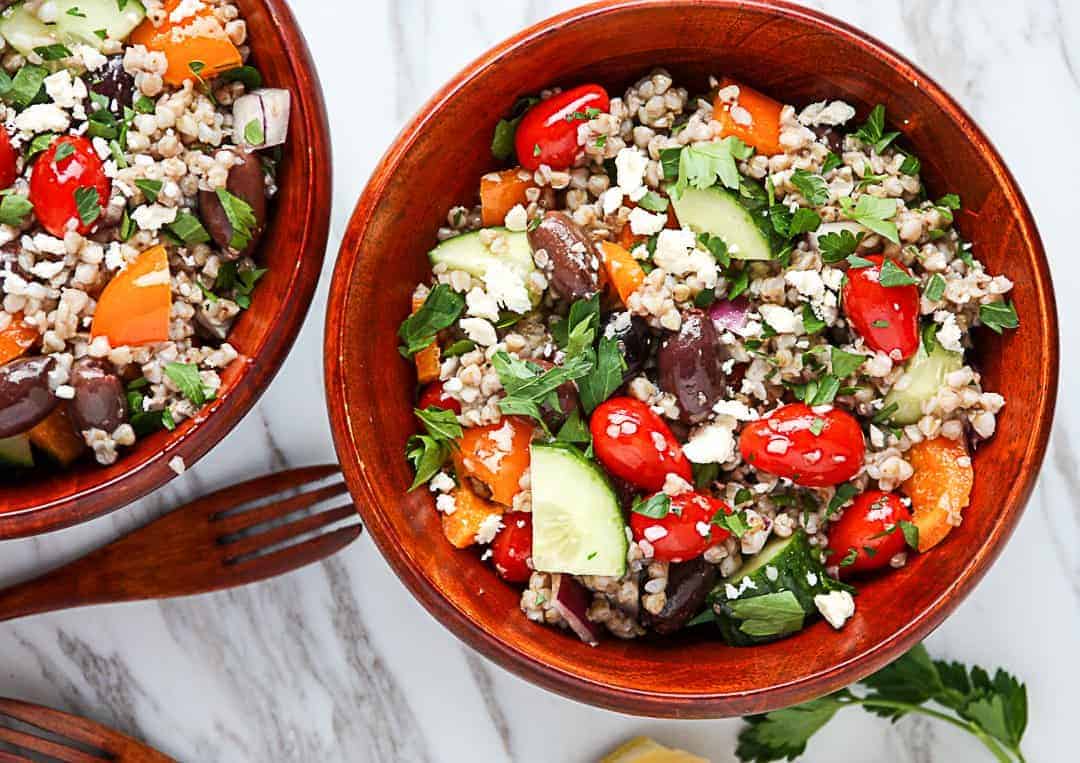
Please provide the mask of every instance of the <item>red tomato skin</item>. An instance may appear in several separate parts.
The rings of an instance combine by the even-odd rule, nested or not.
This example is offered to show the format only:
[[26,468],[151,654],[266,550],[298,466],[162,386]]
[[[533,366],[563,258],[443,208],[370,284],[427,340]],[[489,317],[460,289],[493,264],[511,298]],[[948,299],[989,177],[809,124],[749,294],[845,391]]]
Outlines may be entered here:
[[[75,194],[80,187],[97,188],[102,214],[108,203],[111,191],[111,184],[105,174],[103,163],[97,155],[90,141],[82,137],[65,135],[56,138],[35,162],[30,180],[30,200],[33,204],[36,217],[43,227],[52,235],[61,238],[68,232],[70,222],[74,220],[79,224],[73,229],[84,235],[90,232],[98,224],[100,217],[86,226],[79,217]],[[57,150],[63,144],[71,145],[74,151],[59,162],[55,161]]]
[[[792,403],[781,407],[745,427],[740,435],[739,446],[743,459],[758,470],[790,479],[798,485],[809,487],[823,487],[836,485],[851,479],[864,464],[865,442],[860,425],[849,413],[831,406],[819,406],[820,413],[802,403]],[[814,435],[813,428],[817,419],[822,421],[820,434]]]
[[584,113],[588,108],[594,108],[606,113],[610,104],[606,91],[598,85],[587,84],[557,94],[533,106],[524,116],[518,125],[515,136],[515,145],[519,164],[527,170],[536,170],[543,163],[555,170],[564,170],[570,167],[581,150],[577,138],[578,128],[583,122],[579,119],[570,117],[576,112]]
[[[693,480],[691,465],[667,424],[645,403],[630,397],[615,397],[600,405],[591,416],[590,425],[596,457],[609,472],[642,490],[653,492],[661,490],[669,473],[674,473],[688,482]],[[656,448],[662,437],[663,448]],[[625,427],[634,430],[627,433]]]
[[[671,498],[671,510],[665,517],[658,519],[634,512],[630,513],[630,525],[635,541],[647,540],[654,549],[654,559],[671,562],[685,562],[699,557],[710,547],[725,540],[731,534],[722,527],[710,524],[710,520],[720,509],[729,515],[732,509],[724,502],[696,492],[686,492]],[[648,539],[646,532],[655,527],[662,528],[666,533],[663,537],[653,540]],[[698,527],[699,523],[709,524],[710,530],[708,535],[702,535]]]
[[[889,354],[895,360],[905,360],[915,354],[920,344],[919,330],[920,296],[916,285],[886,287],[878,283],[884,255],[871,255],[864,258],[874,263],[873,267],[849,268],[843,290],[843,307],[849,323],[872,349]],[[894,259],[892,263],[909,275],[911,270]],[[892,356],[897,351],[900,357]]]
[[[842,516],[830,525],[828,533],[830,554],[826,561],[827,566],[837,566],[853,547],[857,552],[856,560],[850,565],[838,568],[841,577],[880,569],[888,566],[892,557],[908,548],[902,531],[899,526],[899,521],[912,521],[912,512],[896,494],[875,490],[865,492],[856,497],[852,505],[845,509]],[[888,531],[890,526],[896,529]]]
[[17,176],[17,163],[18,155],[12,146],[6,130],[0,127],[0,189],[6,189],[12,186]]
[[416,407],[422,410],[432,407],[437,407],[446,410],[452,411],[456,414],[461,414],[462,410],[461,402],[445,393],[443,382],[437,381],[426,386],[422,391],[418,400]]
[[526,583],[532,574],[531,558],[532,546],[532,527],[531,514],[526,512],[507,512],[503,517],[504,526],[492,543],[492,561],[499,576],[510,583]]

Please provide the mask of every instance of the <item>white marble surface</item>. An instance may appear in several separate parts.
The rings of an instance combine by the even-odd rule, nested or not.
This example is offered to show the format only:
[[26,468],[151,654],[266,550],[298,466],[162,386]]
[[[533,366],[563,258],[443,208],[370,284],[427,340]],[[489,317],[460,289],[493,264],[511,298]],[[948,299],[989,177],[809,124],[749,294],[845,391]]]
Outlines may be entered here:
[[[738,721],[652,722],[588,708],[536,689],[470,652],[416,605],[365,537],[336,559],[282,579],[229,593],[187,600],[84,610],[0,625],[0,693],[73,710],[131,732],[184,761],[588,761],[631,734],[648,733],[721,762],[731,761]],[[572,0],[367,0],[348,2],[293,0],[315,54],[334,126],[336,202],[324,279],[301,337],[281,375],[238,429],[184,477],[130,509],[75,530],[0,546],[0,585],[61,561],[194,495],[270,469],[330,460],[333,456],[323,405],[321,349],[323,313],[333,257],[351,209],[378,157],[410,114],[460,66],[522,26],[573,5]],[[1080,155],[1064,149],[1080,119],[1080,6],[1067,0],[827,0],[812,4],[864,28],[914,59],[965,104],[1003,152],[1034,208],[1061,291],[1063,378],[1075,380],[1080,367],[1067,350],[1076,346],[1080,307],[1065,290],[1080,278],[1075,248],[1076,198],[1059,190],[1080,173]],[[1032,715],[1025,747],[1030,761],[1076,761],[1073,712],[1080,660],[1074,653],[1080,628],[1080,408],[1065,394],[1041,483],[1013,540],[984,582],[929,641],[936,655],[1009,667],[1029,683]],[[951,728],[906,719],[894,727],[850,709],[815,740],[805,760],[821,763],[986,761],[979,746]]]

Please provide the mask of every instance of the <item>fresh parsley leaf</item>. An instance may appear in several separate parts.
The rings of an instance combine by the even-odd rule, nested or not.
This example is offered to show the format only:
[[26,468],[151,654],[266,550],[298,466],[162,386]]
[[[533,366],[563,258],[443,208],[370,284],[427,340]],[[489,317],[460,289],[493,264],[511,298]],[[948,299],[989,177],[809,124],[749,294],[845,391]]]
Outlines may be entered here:
[[53,155],[53,163],[56,164],[71,156],[75,153],[75,148],[73,143],[69,142],[62,142],[57,147]]
[[704,190],[720,182],[726,188],[737,190],[740,186],[740,176],[736,161],[750,158],[753,154],[753,149],[734,136],[729,136],[721,140],[684,146],[680,153],[678,179],[670,189],[670,195],[677,200],[688,187]]
[[896,224],[890,220],[896,215],[900,201],[896,199],[884,199],[864,194],[854,201],[849,197],[841,197],[840,204],[842,211],[846,217],[857,222],[894,243],[899,244],[899,238]]
[[796,632],[802,628],[805,620],[805,613],[792,591],[784,591],[728,601],[725,606],[733,618],[741,621],[738,630],[752,637],[777,637]]
[[918,550],[919,546],[919,529],[917,525],[907,520],[900,520],[899,525],[907,544],[912,550]]
[[462,355],[473,350],[476,346],[474,342],[470,340],[465,339],[454,342],[442,351],[443,358],[456,357]]
[[749,274],[747,270],[741,268],[733,274],[729,272],[725,276],[729,281],[729,285],[727,298],[732,301],[742,294],[746,292],[749,287]]
[[812,232],[818,229],[821,223],[820,215],[816,211],[804,207],[800,207],[792,211],[784,204],[774,204],[769,211],[769,218],[776,233],[788,240],[807,232]]
[[715,622],[717,620],[717,616],[714,610],[710,606],[688,621],[687,621],[684,627],[694,627],[698,625]]
[[878,411],[871,419],[872,423],[877,424],[882,424],[890,420],[892,416],[899,408],[899,403],[894,402]]
[[868,259],[854,255],[850,255],[846,258],[848,263],[851,268],[856,268],[873,267],[874,263]]
[[866,235],[861,231],[857,235],[846,229],[843,229],[837,232],[818,236],[818,247],[821,252],[823,263],[830,264],[838,262],[854,254],[859,244]]
[[184,397],[197,406],[203,406],[210,397],[196,365],[177,362],[169,362],[164,369],[165,375],[173,382]]
[[26,151],[26,160],[29,161],[38,154],[46,150],[55,138],[57,137],[55,133],[42,133],[34,137],[30,143]]
[[885,107],[879,103],[872,110],[866,123],[853,134],[862,141],[872,147],[880,155],[901,133],[894,131],[885,132]]
[[138,99],[135,100],[133,107],[136,112],[142,114],[155,114],[156,106],[152,99],[145,95],[141,95]]
[[33,51],[45,61],[56,61],[71,57],[73,54],[67,47],[58,43],[57,44],[35,47]]
[[805,401],[807,405],[813,406],[824,405],[832,403],[839,391],[840,385],[840,379],[835,376],[830,374],[823,377],[818,381],[816,390],[812,396]]
[[961,207],[960,197],[954,193],[949,193],[940,198],[936,203],[936,206],[951,210],[952,211],[958,211]]
[[904,159],[899,168],[900,172],[906,175],[913,176],[918,175],[921,169],[921,163],[919,159],[912,154],[907,154]]
[[591,349],[595,341],[600,326],[600,313],[599,294],[590,298],[575,301],[571,306],[567,318],[556,322],[551,329],[558,346],[570,357],[580,355],[587,349]]
[[796,169],[791,177],[791,182],[811,206],[821,206],[829,201],[829,190],[824,178],[802,169]]
[[575,408],[563,424],[556,436],[556,440],[576,444],[588,444],[592,442],[591,434],[587,422],[584,421],[579,410]]
[[0,224],[18,227],[22,225],[33,209],[33,205],[27,197],[19,194],[12,193],[3,196],[0,200]]
[[496,159],[507,160],[514,156],[515,150],[515,138],[517,126],[528,110],[540,100],[535,97],[520,98],[515,104],[509,117],[501,120],[496,124],[491,145],[491,152]]
[[1019,320],[1012,302],[1003,301],[980,305],[979,312],[980,319],[983,324],[998,334],[1002,334],[1004,329],[1016,329],[1019,325]]
[[906,270],[902,268],[889,258],[885,258],[880,269],[879,284],[885,287],[895,287],[913,285],[918,283],[918,280],[909,274]]
[[821,174],[825,175],[837,168],[842,166],[843,162],[840,156],[831,151],[827,155],[821,169]]
[[428,435],[414,435],[409,438],[406,447],[406,457],[412,465],[415,473],[414,479],[409,488],[409,493],[431,480],[451,456],[452,448],[450,442],[438,440]]
[[710,485],[718,479],[721,466],[717,463],[711,463],[701,464],[693,463],[691,464],[695,487],[700,491],[704,491],[708,489]]
[[676,180],[679,176],[679,170],[682,147],[672,147],[660,149],[660,157],[661,167],[664,179],[669,181]]
[[830,347],[830,360],[833,375],[840,379],[844,379],[855,373],[865,360],[865,356],[845,351],[835,347]]
[[887,328],[890,326],[890,322],[885,319],[880,319],[872,322],[871,325],[876,328]]
[[858,550],[852,546],[838,564],[841,569],[852,565],[858,560]]
[[655,519],[662,519],[667,516],[671,509],[671,499],[667,494],[660,492],[643,501],[639,495],[634,501],[631,510],[636,513]]
[[939,274],[935,274],[929,280],[923,294],[929,301],[934,302],[941,300],[944,294],[946,283],[943,277]]
[[78,215],[84,226],[88,226],[95,222],[101,214],[101,201],[100,194],[97,188],[85,186],[76,189],[74,195]]
[[159,180],[141,179],[137,179],[134,184],[142,191],[144,195],[151,203],[156,202],[158,195],[163,187],[163,181]]
[[433,343],[438,332],[450,326],[460,317],[465,305],[464,298],[455,292],[446,284],[438,284],[431,291],[420,308],[402,322],[397,333],[404,343],[399,349],[405,357],[409,357]]
[[19,110],[23,110],[37,100],[43,91],[43,84],[45,79],[49,74],[49,70],[44,67],[32,64],[27,64],[20,69],[11,80],[11,88],[4,93],[4,98],[11,103]]
[[577,380],[579,397],[586,413],[591,414],[593,410],[610,397],[622,385],[627,366],[616,337],[600,337],[596,355],[596,362],[588,374]]
[[210,242],[210,235],[197,216],[187,210],[180,210],[174,222],[166,227],[184,244],[189,245]]
[[802,311],[802,319],[805,332],[809,335],[814,335],[821,332],[826,326],[826,322],[817,316],[809,303],[804,303]]
[[727,268],[730,264],[731,260],[726,243],[723,238],[706,233],[699,233],[698,238],[699,242],[711,253],[720,267]]
[[859,494],[858,488],[851,483],[843,483],[837,487],[834,496],[828,503],[825,517],[829,518]]
[[710,523],[725,529],[737,538],[742,538],[750,528],[746,518],[746,511],[739,511],[728,514],[722,508],[711,518]]
[[433,406],[424,409],[414,409],[414,413],[424,426],[428,434],[435,439],[451,441],[463,437],[463,430],[453,411]]
[[261,88],[263,84],[263,78],[259,70],[252,66],[242,66],[223,72],[218,78],[225,83],[237,81],[242,82],[247,90],[253,90]]
[[639,207],[655,213],[661,213],[666,212],[669,206],[669,200],[653,191],[649,191],[636,202]]
[[563,365],[544,370],[535,364],[510,355],[503,350],[493,356],[492,363],[507,394],[499,402],[500,411],[508,415],[525,415],[533,418],[547,428],[539,407],[545,403],[560,411],[556,391],[563,383],[580,379],[592,369],[592,360],[582,356],[567,358]]
[[257,222],[252,208],[247,202],[223,188],[217,188],[215,192],[225,213],[231,228],[230,248],[239,251],[244,250],[251,242],[257,226]]
[[833,718],[836,713],[846,705],[842,695],[829,695],[799,705],[744,719],[750,724],[739,735],[736,755],[746,763],[766,763],[783,759],[793,760],[802,755],[810,738]]

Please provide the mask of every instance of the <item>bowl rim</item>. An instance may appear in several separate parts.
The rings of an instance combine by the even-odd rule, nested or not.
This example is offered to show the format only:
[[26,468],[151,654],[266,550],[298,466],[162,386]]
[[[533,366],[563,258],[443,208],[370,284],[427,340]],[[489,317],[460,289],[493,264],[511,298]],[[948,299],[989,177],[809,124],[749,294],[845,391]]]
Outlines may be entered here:
[[332,170],[329,120],[319,78],[306,39],[286,0],[248,0],[263,7],[276,28],[280,54],[286,58],[294,81],[301,84],[292,95],[304,108],[295,109],[311,116],[306,122],[295,121],[291,129],[303,131],[308,150],[304,159],[311,188],[296,219],[303,227],[295,250],[305,255],[297,258],[288,281],[282,312],[262,351],[253,357],[239,358],[234,363],[246,362],[239,381],[216,405],[199,413],[194,426],[171,438],[158,453],[110,480],[93,482],[49,499],[33,507],[0,514],[0,540],[34,536],[77,525],[118,510],[156,490],[180,475],[167,464],[178,455],[189,469],[221,441],[250,413],[285,361],[305,321],[321,275],[329,237],[332,190]]
[[[840,689],[880,669],[920,642],[957,608],[1000,554],[1016,526],[1035,485],[1048,444],[1056,401],[1059,375],[1059,347],[1056,303],[1045,249],[1026,200],[997,149],[969,115],[938,83],[886,43],[830,15],[783,0],[601,0],[547,18],[498,43],[459,71],[424,104],[401,131],[376,166],[354,210],[341,245],[330,288],[325,336],[325,386],[335,447],[347,483],[376,546],[401,581],[432,616],[460,640],[518,676],[562,696],[591,705],[633,715],[676,718],[713,718],[748,714],[795,704]],[[941,595],[887,638],[843,658],[830,668],[797,679],[747,691],[676,694],[617,687],[539,661],[481,626],[439,591],[410,553],[395,542],[394,530],[368,507],[378,500],[369,472],[357,457],[361,443],[354,441],[345,397],[346,381],[343,371],[344,313],[352,272],[364,260],[358,246],[396,167],[438,113],[474,78],[512,51],[558,33],[566,26],[612,14],[660,5],[667,6],[739,8],[794,18],[839,36],[913,80],[955,123],[963,126],[987,147],[990,166],[1019,218],[1021,230],[1035,252],[1035,288],[1041,313],[1039,330],[1050,353],[1040,366],[1045,379],[1040,402],[1045,415],[1034,422],[1034,446],[1022,455],[1021,478],[1010,489],[1007,506],[992,531]]]

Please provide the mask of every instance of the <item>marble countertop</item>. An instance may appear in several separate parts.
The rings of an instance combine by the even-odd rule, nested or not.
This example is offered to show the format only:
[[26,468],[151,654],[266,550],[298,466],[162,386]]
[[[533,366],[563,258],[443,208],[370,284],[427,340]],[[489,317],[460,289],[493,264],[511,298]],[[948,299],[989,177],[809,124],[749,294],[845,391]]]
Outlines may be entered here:
[[[630,735],[647,733],[722,763],[731,762],[739,721],[659,721],[627,717],[573,703],[525,683],[470,651],[421,610],[365,536],[335,559],[280,579],[231,592],[191,599],[74,611],[0,625],[0,693],[84,714],[139,737],[183,761],[511,761],[537,763],[589,761]],[[361,2],[292,1],[321,73],[334,132],[336,198],[324,277],[302,335],[279,376],[244,422],[207,457],[162,491],[124,511],[82,527],[31,540],[5,543],[0,551],[0,585],[67,559],[198,494],[268,470],[334,459],[321,386],[323,314],[334,256],[355,200],[382,152],[409,116],[459,67],[521,27],[573,5],[573,0],[365,0]],[[1074,238],[1075,201],[1059,191],[1060,179],[1080,175],[1080,154],[1063,151],[1064,138],[1080,120],[1080,6],[1063,0],[826,0],[811,3],[885,40],[929,72],[969,110],[1001,150],[1034,209],[1060,289],[1080,278]],[[1076,760],[1069,696],[1080,680],[1080,655],[1074,654],[1080,621],[1080,408],[1064,394],[1043,476],[1014,538],[977,590],[928,641],[935,655],[1012,669],[1028,684],[1032,712],[1025,747],[1029,761]],[[978,744],[951,728],[910,718],[893,725],[849,709],[815,739],[805,759],[814,763],[977,761],[988,759]],[[1080,303],[1060,297],[1063,348],[1077,347]],[[1066,351],[1062,377],[1075,379],[1080,367]]]

